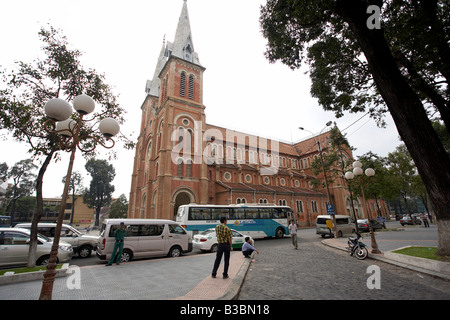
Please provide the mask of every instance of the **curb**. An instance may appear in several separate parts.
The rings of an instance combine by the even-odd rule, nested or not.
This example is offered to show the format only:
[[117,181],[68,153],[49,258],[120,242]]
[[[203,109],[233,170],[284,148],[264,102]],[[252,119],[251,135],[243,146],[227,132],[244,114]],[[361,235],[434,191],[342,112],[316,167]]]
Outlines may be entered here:
[[228,287],[225,293],[220,297],[216,300],[235,300],[237,297],[240,291],[243,282],[248,271],[249,267],[251,263],[251,259],[245,259],[244,261],[232,282]]
[[[424,263],[420,260],[430,260],[426,259],[403,255],[394,253],[390,251],[386,252],[381,254],[373,254],[369,253],[368,257],[372,259],[377,260],[394,265],[411,270],[423,273],[446,280],[450,281],[450,274],[448,274],[434,270],[431,270],[428,263]],[[337,249],[344,251],[348,250],[344,247],[332,244],[327,242],[327,240],[321,240],[322,244]],[[398,257],[400,256],[406,256],[404,257]]]
[[[45,270],[40,271],[15,274],[9,274],[9,273],[2,276],[0,276],[0,285],[13,284],[21,282],[39,280],[43,280],[44,276]],[[67,276],[67,271],[69,267],[69,263],[64,263],[61,269],[57,269],[55,277],[63,277]]]

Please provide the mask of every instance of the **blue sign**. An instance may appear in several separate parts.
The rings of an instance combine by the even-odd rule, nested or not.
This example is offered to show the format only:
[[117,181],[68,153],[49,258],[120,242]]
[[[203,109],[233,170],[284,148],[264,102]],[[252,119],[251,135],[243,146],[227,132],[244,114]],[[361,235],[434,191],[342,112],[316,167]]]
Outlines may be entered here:
[[327,204],[326,206],[327,210],[327,214],[330,215],[334,215],[335,213],[333,207],[333,205],[331,204]]

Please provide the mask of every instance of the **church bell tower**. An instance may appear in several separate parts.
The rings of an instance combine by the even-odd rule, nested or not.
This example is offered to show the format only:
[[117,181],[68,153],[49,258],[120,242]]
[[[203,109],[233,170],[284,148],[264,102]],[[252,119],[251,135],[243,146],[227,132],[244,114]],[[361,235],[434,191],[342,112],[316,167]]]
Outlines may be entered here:
[[201,64],[197,53],[194,47],[186,0],[184,0],[176,31],[174,42],[164,42],[160,52],[152,80],[148,80],[146,86],[146,97],[141,107],[142,115],[140,133],[136,147],[130,195],[129,218],[153,218],[174,219],[178,205],[192,202],[199,203],[208,203],[208,193],[207,164],[198,156],[205,148],[206,143],[202,138],[206,127],[203,100],[203,73],[205,69]]

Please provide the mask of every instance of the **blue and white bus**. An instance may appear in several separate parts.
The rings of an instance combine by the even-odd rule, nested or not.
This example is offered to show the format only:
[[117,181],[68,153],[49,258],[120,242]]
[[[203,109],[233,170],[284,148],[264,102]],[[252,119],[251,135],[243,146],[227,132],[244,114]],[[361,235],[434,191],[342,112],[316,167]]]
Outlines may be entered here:
[[0,216],[0,227],[11,227],[11,217],[9,216]]
[[293,216],[292,210],[287,206],[281,206],[262,204],[258,204],[252,205],[248,204],[232,205],[207,205],[189,204],[187,205],[181,205],[178,209],[176,220],[179,223],[192,235],[196,234],[210,228],[214,228],[219,223],[222,216],[227,217],[227,226],[240,232],[249,235],[254,239],[268,237],[282,238],[286,234],[288,234],[288,225]]

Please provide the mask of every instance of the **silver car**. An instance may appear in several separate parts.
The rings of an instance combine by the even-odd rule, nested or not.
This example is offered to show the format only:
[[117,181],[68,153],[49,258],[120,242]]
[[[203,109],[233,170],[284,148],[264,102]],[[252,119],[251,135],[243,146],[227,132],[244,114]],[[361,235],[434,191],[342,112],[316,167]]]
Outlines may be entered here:
[[[96,250],[98,240],[99,236],[91,236],[83,234],[71,226],[66,224],[62,224],[60,240],[71,244],[74,252],[76,255],[78,253],[79,257],[86,258],[90,256],[92,252]],[[43,235],[47,237],[52,239],[55,235],[56,223],[38,223],[38,232]],[[31,223],[19,223],[15,227],[22,228],[31,229]]]
[[[26,265],[28,260],[30,234],[30,230],[18,228],[0,228],[0,267],[15,266]],[[52,245],[52,240],[41,235],[38,235],[38,242],[36,254],[36,265],[46,265],[49,259]],[[64,242],[60,242],[59,245],[57,259],[58,263],[62,263],[70,261],[73,255],[73,250],[71,245]]]

